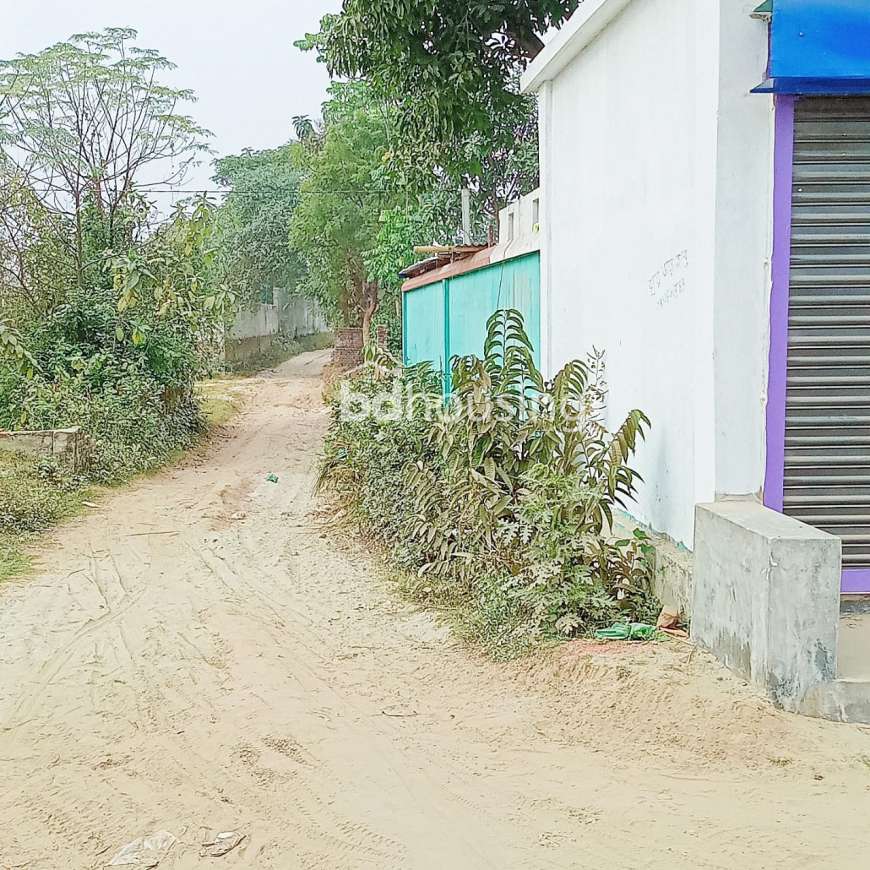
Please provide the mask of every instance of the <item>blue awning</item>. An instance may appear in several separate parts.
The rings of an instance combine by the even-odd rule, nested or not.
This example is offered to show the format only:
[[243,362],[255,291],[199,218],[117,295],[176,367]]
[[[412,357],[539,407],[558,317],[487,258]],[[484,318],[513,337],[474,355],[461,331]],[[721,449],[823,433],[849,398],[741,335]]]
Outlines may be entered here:
[[861,78],[825,79],[801,78],[789,78],[781,77],[768,79],[753,89],[752,93],[766,93],[798,95],[821,95],[826,96],[870,94],[870,79]]
[[773,0],[769,79],[757,88],[755,92],[794,94],[870,94],[870,0]]

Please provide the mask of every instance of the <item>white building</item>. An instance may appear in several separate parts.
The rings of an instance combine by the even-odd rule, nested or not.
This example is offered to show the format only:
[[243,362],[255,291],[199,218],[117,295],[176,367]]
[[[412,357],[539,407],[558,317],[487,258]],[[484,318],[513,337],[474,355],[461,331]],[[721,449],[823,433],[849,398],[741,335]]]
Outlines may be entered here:
[[542,298],[542,357],[549,372],[593,345],[607,350],[612,422],[639,406],[654,422],[638,463],[646,482],[639,497],[638,518],[692,548],[694,505],[722,495],[761,495],[765,464],[764,430],[772,226],[773,99],[749,93],[763,78],[767,59],[767,26],[749,16],[753,3],[711,0],[588,0],[530,68],[523,84],[540,98],[543,203]]
[[842,591],[870,594],[870,315],[870,154],[870,2],[813,0],[674,0],[583,0],[577,12],[528,69],[522,86],[539,97],[541,141],[541,361],[547,374],[593,347],[606,350],[610,424],[617,425],[635,406],[646,412],[654,425],[635,462],[645,481],[633,510],[636,519],[695,552],[695,636],[790,707],[842,717],[870,718],[870,680],[864,696],[845,700],[837,672],[837,619]]

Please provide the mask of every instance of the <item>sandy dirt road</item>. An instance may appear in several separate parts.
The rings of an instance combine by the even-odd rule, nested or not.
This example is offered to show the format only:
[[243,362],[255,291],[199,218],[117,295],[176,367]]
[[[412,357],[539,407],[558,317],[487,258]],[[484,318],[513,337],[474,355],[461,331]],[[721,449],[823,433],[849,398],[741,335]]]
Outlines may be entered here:
[[[775,712],[728,674],[685,646],[631,649],[573,644],[531,662],[494,666],[455,642],[431,615],[401,603],[361,548],[324,532],[310,495],[314,463],[326,420],[319,398],[323,352],[298,357],[275,373],[236,384],[246,407],[224,436],[187,463],[108,497],[95,512],[58,531],[37,577],[0,589],[0,868],[103,868],[118,848],[139,836],[165,829],[178,838],[160,868],[713,868],[866,868],[870,862],[870,741],[866,730],[801,719]],[[243,843],[222,858],[200,858],[201,828],[243,832]]]

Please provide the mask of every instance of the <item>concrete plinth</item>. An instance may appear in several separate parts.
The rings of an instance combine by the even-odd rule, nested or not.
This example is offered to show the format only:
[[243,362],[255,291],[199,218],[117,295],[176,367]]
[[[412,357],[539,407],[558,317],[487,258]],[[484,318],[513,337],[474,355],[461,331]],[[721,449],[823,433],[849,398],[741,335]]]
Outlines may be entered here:
[[840,592],[841,540],[751,501],[726,501],[696,507],[695,574],[692,638],[741,675],[762,689],[773,701],[787,710],[802,711],[809,696],[836,679]]
[[38,430],[0,431],[0,450],[30,456],[53,456],[61,459],[76,469],[83,463],[85,452],[85,438],[78,427],[56,430]]

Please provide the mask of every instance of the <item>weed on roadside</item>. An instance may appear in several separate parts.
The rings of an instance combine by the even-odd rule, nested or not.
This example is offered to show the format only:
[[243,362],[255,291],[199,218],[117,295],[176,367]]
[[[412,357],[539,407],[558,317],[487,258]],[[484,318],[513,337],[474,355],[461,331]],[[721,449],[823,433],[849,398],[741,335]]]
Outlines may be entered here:
[[650,590],[655,552],[643,532],[622,540],[610,534],[614,509],[630,501],[641,478],[628,464],[650,423],[640,411],[633,411],[615,433],[608,432],[600,421],[605,393],[602,356],[571,362],[551,381],[546,382],[534,364],[532,347],[518,312],[502,311],[490,319],[483,358],[470,356],[453,360],[450,400],[443,402],[441,382],[427,366],[403,368],[382,352],[350,383],[331,393],[332,421],[321,462],[320,486],[328,488],[363,531],[386,546],[390,563],[404,575],[400,585],[406,596],[445,609],[459,635],[477,640],[494,658],[512,657],[539,645],[583,635],[616,621],[654,620],[658,606]]

